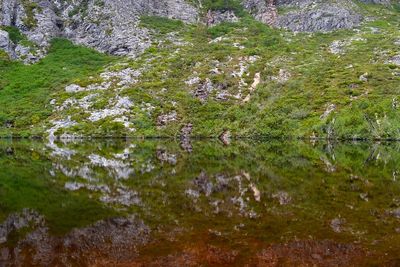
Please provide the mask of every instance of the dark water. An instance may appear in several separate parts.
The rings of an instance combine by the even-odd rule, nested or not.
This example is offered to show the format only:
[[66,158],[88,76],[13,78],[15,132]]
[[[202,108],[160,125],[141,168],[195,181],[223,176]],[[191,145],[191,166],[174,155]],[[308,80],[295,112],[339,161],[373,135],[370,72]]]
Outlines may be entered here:
[[1,140],[0,145],[0,266],[368,266],[372,265],[400,266],[400,143],[352,143],[256,142],[236,141],[227,146],[217,141],[193,141],[191,149],[184,150],[176,141],[88,141],[82,142],[56,143]]

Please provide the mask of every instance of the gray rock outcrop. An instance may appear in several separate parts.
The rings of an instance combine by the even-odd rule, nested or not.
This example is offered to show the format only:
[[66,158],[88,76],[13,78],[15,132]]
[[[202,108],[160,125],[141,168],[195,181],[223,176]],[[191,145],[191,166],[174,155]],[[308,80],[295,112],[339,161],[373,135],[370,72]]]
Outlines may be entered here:
[[[101,1],[93,0],[79,0],[75,1],[55,0],[1,0],[0,5],[0,26],[9,26],[14,27],[27,37],[29,41],[41,48],[47,48],[50,40],[55,37],[66,37],[75,43],[94,48],[99,51],[117,55],[126,55],[134,57],[142,52],[151,45],[149,30],[140,26],[140,17],[144,15],[153,15],[182,20],[187,23],[195,23],[198,18],[198,9],[183,0],[105,0]],[[16,51],[10,51],[7,45],[7,50],[1,47],[11,56]]]
[[2,50],[6,52],[10,57],[10,58],[14,58],[15,57],[14,52],[12,47],[12,43],[10,39],[9,40],[9,36],[8,32],[1,30],[0,31],[0,50]]
[[[78,44],[90,47],[109,54],[135,57],[140,54],[151,45],[151,32],[140,25],[140,17],[148,15],[166,17],[172,19],[177,19],[187,23],[194,23],[200,20],[201,3],[196,7],[197,1],[176,0],[25,0],[0,0],[0,27],[13,27],[25,35],[28,42],[11,43],[5,32],[1,30],[0,41],[0,49],[4,50],[12,58],[22,58],[26,64],[35,62],[45,55],[45,51],[53,37],[65,37]],[[356,27],[361,23],[363,18],[355,0],[337,0],[333,1],[313,0],[241,0],[244,8],[258,20],[270,25],[295,31],[308,32],[320,31],[324,32],[339,29],[346,29]],[[212,26],[225,21],[234,22],[239,20],[232,10],[210,10],[204,19],[208,25]],[[360,0],[365,3],[390,5],[390,0]]]
[[[325,32],[340,29],[346,29],[358,26],[362,22],[362,17],[357,11],[357,7],[351,0],[327,1],[297,0],[298,1],[288,0],[243,0],[243,5],[254,17],[262,22],[275,26],[288,29],[293,31],[306,32],[313,32],[320,31]],[[278,8],[290,10],[287,12],[278,12]]]

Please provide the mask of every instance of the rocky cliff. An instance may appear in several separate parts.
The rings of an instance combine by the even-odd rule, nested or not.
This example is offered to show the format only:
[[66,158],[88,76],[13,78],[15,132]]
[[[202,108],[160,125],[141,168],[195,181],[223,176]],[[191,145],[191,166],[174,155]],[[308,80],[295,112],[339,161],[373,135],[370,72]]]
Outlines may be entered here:
[[37,0],[33,1],[3,0],[1,4],[0,15],[0,25],[16,27],[32,41],[35,49],[34,53],[20,44],[9,45],[5,34],[2,30],[2,45],[12,57],[25,57],[29,61],[34,61],[41,57],[40,49],[46,48],[52,38],[61,36],[70,39],[76,43],[92,47],[100,51],[118,55],[126,55],[135,56],[148,48],[150,43],[148,30],[139,27],[140,16],[147,15],[163,16],[194,23],[198,16],[198,10],[183,0],[150,1],[146,0],[133,1],[115,0],[107,0],[103,1],[91,0],[68,1],[60,0]]
[[[76,43],[95,48],[100,51],[116,55],[123,55],[136,56],[149,47],[151,42],[148,30],[139,26],[141,16],[148,15],[159,16],[181,20],[187,23],[195,23],[203,20],[204,6],[201,1],[169,0],[79,0],[72,1],[60,0],[1,0],[0,5],[0,24],[3,28],[9,26],[16,27],[32,42],[30,46],[12,42],[4,30],[0,32],[0,47],[4,50],[13,58],[22,58],[27,62],[35,62],[43,56],[50,40],[55,37],[65,37]],[[363,18],[358,9],[356,3],[350,0],[324,1],[316,0],[244,0],[240,3],[257,19],[267,24],[292,30],[309,32],[316,31],[329,31],[338,29],[358,27]],[[237,21],[237,17],[228,7],[212,14],[212,22],[219,23],[225,21]],[[364,0],[360,2],[370,2],[382,4],[390,4],[388,0]]]

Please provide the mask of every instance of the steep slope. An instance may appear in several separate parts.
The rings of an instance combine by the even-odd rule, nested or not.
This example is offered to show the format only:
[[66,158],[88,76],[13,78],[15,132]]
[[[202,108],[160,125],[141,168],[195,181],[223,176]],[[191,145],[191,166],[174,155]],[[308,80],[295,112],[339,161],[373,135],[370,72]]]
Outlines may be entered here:
[[[106,53],[124,56],[114,57],[102,55],[59,39],[51,47],[48,56],[37,64],[27,66],[4,59],[0,66],[0,107],[1,135],[78,136],[183,136],[223,136],[226,141],[230,135],[237,136],[336,138],[357,139],[361,138],[400,139],[399,99],[400,56],[399,7],[386,1],[379,1],[379,5],[357,1],[268,1],[246,0],[241,3],[234,1],[154,1],[102,1],[73,2],[52,2],[54,31],[44,30],[43,44],[32,38],[42,27],[25,28],[27,12],[12,23],[7,24],[0,36],[0,48],[16,53],[16,43],[30,45],[43,52],[38,58],[44,56],[53,37],[59,36]],[[40,76],[40,82],[21,81],[26,77],[37,80]],[[15,21],[25,21],[20,25]]]
[[31,43],[27,45],[20,42],[13,45],[15,49],[6,49],[12,58],[23,58],[27,63],[37,61],[42,57],[52,38],[57,37],[66,37],[75,43],[91,47],[103,52],[119,55],[125,55],[134,56],[141,53],[150,46],[149,33],[146,29],[138,27],[141,15],[155,15],[178,19],[188,22],[195,22],[198,15],[196,8],[181,0],[168,0],[164,1],[154,0],[127,1],[123,0],[106,0],[102,1],[92,0],[82,0],[74,1],[58,0],[54,1],[48,0],[27,0],[23,1],[17,0],[2,0],[0,12],[0,25],[17,29],[23,33]]

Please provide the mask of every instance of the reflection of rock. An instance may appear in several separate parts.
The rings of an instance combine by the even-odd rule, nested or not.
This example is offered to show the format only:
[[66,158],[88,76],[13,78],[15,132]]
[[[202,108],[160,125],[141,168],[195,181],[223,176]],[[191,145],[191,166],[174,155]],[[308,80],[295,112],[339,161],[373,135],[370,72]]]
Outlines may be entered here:
[[54,143],[54,140],[49,140],[49,142],[46,146],[52,150],[52,154],[50,154],[54,157],[58,157],[63,158],[67,160],[70,160],[72,156],[76,154],[76,151],[75,151],[71,149],[59,147],[58,145]]
[[156,154],[158,159],[162,162],[164,162],[168,163],[172,165],[176,165],[177,163],[177,155],[168,153],[166,150],[162,149],[157,149],[157,150]]
[[190,153],[191,151],[192,153],[192,145],[190,139],[193,130],[193,126],[190,122],[182,127],[180,134],[180,144],[181,148]]
[[207,196],[211,196],[209,195],[211,194],[213,189],[213,185],[210,181],[208,176],[205,172],[201,172],[199,176],[195,178],[194,183],[199,189],[199,191]]
[[225,145],[230,145],[231,141],[231,132],[229,130],[225,130],[219,137],[219,138],[224,144]]
[[321,161],[323,161],[326,167],[325,168],[326,171],[331,173],[336,171],[336,167],[325,157],[321,156]]
[[186,195],[190,197],[195,205],[194,210],[201,210],[199,205],[200,196],[203,195],[209,206],[213,209],[215,214],[224,213],[231,215],[235,212],[244,217],[253,218],[258,217],[258,214],[253,210],[252,206],[253,204],[252,199],[258,202],[261,201],[261,193],[258,189],[255,184],[251,182],[251,178],[249,174],[242,171],[241,174],[231,177],[221,174],[217,174],[212,176],[203,171],[192,182],[192,188],[190,188],[185,191]]
[[[54,161],[52,170],[50,170],[50,174],[55,177],[58,171],[68,177],[74,179],[65,183],[64,188],[71,191],[86,190],[93,192],[101,201],[111,206],[117,205],[121,205],[125,207],[136,205],[141,205],[141,199],[138,192],[125,185],[122,181],[127,180],[135,174],[150,172],[155,168],[151,161],[143,162],[136,162],[134,158],[130,158],[131,151],[136,146],[132,144],[126,146],[122,153],[117,153],[102,156],[94,153],[87,155],[82,154],[77,151],[62,146],[53,142],[47,143],[47,148],[51,150],[50,156]],[[174,155],[166,155],[166,159],[173,163],[174,161]],[[134,163],[137,168],[133,168]]]
[[282,205],[289,205],[292,200],[291,196],[286,192],[282,191],[281,191],[272,195],[273,198],[278,200],[279,204]]
[[133,217],[126,218],[116,218],[100,221],[86,228],[72,230],[70,233],[63,237],[56,237],[50,236],[48,228],[42,225],[27,234],[26,237],[18,242],[15,249],[10,251],[3,260],[7,265],[26,266],[30,265],[41,266],[71,266],[110,265],[130,261],[136,258],[138,254],[138,247],[146,244],[149,240],[150,229],[143,222]]
[[339,233],[343,231],[343,225],[345,222],[345,220],[340,218],[337,218],[333,219],[330,223],[330,225],[333,231],[337,233]]
[[24,228],[43,226],[44,222],[44,218],[36,212],[29,209],[25,209],[20,213],[11,214],[0,226],[0,244],[7,242],[8,236],[11,232],[20,230]]
[[111,204],[118,204],[129,207],[127,206],[139,205],[141,204],[141,200],[138,192],[130,190],[131,189],[120,186],[113,191],[108,194],[103,195],[100,199],[103,202]]
[[128,179],[130,176],[134,171],[130,166],[131,165],[120,160],[112,159],[108,159],[104,157],[94,154],[93,154],[88,157],[93,165],[103,167],[107,169],[111,172],[113,173],[113,177],[115,177],[118,179]]
[[392,216],[397,218],[400,219],[400,208],[398,208],[389,212]]

